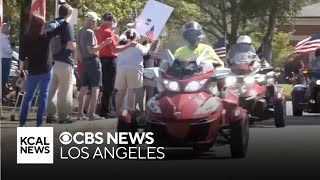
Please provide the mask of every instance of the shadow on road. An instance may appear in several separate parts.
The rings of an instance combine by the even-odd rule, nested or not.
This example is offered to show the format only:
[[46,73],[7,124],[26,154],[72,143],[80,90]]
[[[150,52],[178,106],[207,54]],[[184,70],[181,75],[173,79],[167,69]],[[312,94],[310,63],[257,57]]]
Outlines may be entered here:
[[[287,116],[286,126],[305,126],[320,125],[320,115],[308,115],[304,116]],[[250,127],[255,128],[276,128],[274,124],[274,119],[271,119],[267,120],[259,122],[255,122],[255,124]]]

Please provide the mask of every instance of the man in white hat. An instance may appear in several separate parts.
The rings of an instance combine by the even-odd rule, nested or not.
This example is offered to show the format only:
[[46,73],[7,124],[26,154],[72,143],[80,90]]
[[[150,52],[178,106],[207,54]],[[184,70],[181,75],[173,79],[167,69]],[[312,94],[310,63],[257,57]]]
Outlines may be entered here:
[[79,54],[81,62],[81,71],[80,76],[81,82],[81,86],[79,98],[79,109],[78,120],[87,120],[88,118],[84,115],[83,111],[83,107],[85,99],[85,95],[87,94],[89,86],[91,89],[91,103],[90,101],[91,106],[89,120],[97,120],[102,118],[95,114],[100,87],[102,84],[102,76],[101,63],[99,57],[99,51],[105,46],[111,43],[112,38],[108,38],[103,41],[99,45],[94,32],[95,28],[96,30],[98,20],[101,20],[97,13],[93,12],[88,12],[85,16],[85,23],[84,27],[80,29],[77,37],[78,49]]

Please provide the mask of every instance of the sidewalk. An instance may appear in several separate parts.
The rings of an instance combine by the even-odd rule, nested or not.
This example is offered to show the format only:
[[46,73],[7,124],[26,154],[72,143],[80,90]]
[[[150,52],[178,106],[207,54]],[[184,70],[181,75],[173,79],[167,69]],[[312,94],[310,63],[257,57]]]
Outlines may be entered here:
[[[80,131],[84,132],[88,131],[93,132],[101,131],[102,132],[106,132],[115,131],[116,129],[117,124],[117,120],[116,118],[112,119],[107,119],[91,121],[83,121],[77,120],[77,117],[75,112],[71,117],[74,122],[73,123],[63,124],[55,123],[49,124],[45,123],[45,117],[43,123],[43,127],[54,127],[54,135],[56,139],[61,133],[62,132],[67,131],[71,133],[74,133]],[[16,116],[16,121],[10,121],[10,107],[3,107],[3,112],[0,123],[1,141],[2,145],[6,144],[10,144],[16,141],[16,128],[20,126],[20,122],[19,124],[17,113]],[[35,114],[30,114],[30,116],[28,116],[28,121],[26,124],[27,127],[36,127]]]

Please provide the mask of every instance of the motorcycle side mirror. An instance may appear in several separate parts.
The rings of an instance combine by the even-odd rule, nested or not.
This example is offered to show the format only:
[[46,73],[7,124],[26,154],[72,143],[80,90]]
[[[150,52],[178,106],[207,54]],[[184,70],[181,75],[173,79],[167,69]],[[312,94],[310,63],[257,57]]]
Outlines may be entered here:
[[273,71],[269,72],[265,75],[270,78],[275,76],[276,73]]
[[175,59],[174,55],[172,53],[168,48],[167,51],[167,61],[171,67],[173,63],[174,63]]

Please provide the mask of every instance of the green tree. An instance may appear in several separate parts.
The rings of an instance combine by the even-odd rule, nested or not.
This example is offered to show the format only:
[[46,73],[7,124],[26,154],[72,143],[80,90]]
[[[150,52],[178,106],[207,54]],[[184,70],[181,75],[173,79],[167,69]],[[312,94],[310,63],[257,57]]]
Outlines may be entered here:
[[21,5],[19,0],[3,0],[3,8],[4,22],[7,23],[11,24],[11,37],[13,42],[17,42],[19,38],[19,32],[20,26],[19,22],[20,16],[20,11]]
[[[295,17],[298,12],[306,1],[300,0],[271,0],[267,1],[263,0],[246,0],[248,4],[244,4],[243,8],[245,14],[248,18],[253,17],[257,17],[266,21],[266,29],[263,40],[263,47],[262,51],[269,62],[272,58],[272,44],[274,36],[274,32],[277,21],[280,25],[281,24],[289,22],[294,17]],[[252,8],[257,7],[259,8]]]
[[[293,54],[294,50],[294,49],[290,43],[290,38],[293,32],[285,33],[281,31],[279,33],[275,28],[274,37],[272,43],[272,55],[273,53],[272,59],[271,61],[273,66],[279,66],[283,65],[285,61],[288,61],[288,57]],[[264,34],[266,34],[262,31],[258,32],[254,32],[249,35],[252,37],[254,47],[257,49],[261,46],[261,43],[264,37]]]
[[[84,16],[88,11],[95,11],[98,15],[102,16],[104,13],[108,11],[114,14],[118,22],[119,27],[122,28],[130,21],[130,18],[136,7],[139,12],[144,6],[146,1],[146,0],[112,0],[107,1],[105,0],[68,0],[67,2],[73,7],[78,9],[79,11],[79,16],[77,25],[76,29],[77,28],[81,27],[83,22]],[[48,15],[49,19],[52,19],[54,15],[55,11],[54,10],[55,5],[55,1],[46,1],[48,2],[47,7]]]
[[292,32],[288,33],[280,32],[276,32],[274,35],[274,39],[272,43],[272,54],[273,52],[272,60],[273,66],[282,66],[287,60],[288,62],[288,57],[294,52],[294,48],[290,45],[290,38],[292,34]]

